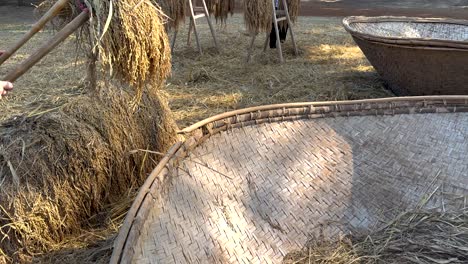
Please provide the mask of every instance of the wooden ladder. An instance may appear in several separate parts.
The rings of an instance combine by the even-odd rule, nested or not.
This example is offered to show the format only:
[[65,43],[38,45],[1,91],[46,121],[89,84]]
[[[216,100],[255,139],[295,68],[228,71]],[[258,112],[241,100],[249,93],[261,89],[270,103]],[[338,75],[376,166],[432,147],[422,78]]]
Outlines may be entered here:
[[[278,53],[279,59],[281,63],[284,61],[279,33],[279,27],[278,23],[282,21],[287,21],[294,50],[296,56],[298,55],[298,51],[293,30],[293,28],[290,17],[288,7],[286,0],[281,0],[283,4],[284,10],[276,10],[275,5],[276,7],[275,0],[271,0],[273,8],[273,15],[272,19],[275,32],[276,36],[276,46]],[[248,52],[247,62],[250,62],[251,58],[253,52],[254,44],[257,34],[252,34],[252,37]],[[265,52],[267,48],[270,37],[270,32],[266,32],[266,38],[263,51]]]
[[[196,20],[204,17],[206,18],[213,38],[216,49],[219,51],[218,43],[216,37],[214,28],[211,22],[210,16],[207,8],[205,0],[201,0],[203,6],[196,6],[196,0],[188,0],[189,4],[190,12],[190,20],[187,44],[189,47],[191,44],[191,35],[192,27],[194,32],[199,53],[203,54],[202,48],[201,46],[197,28]],[[171,49],[174,50],[176,40],[178,31],[177,32],[177,28],[174,33],[173,40],[172,39]]]

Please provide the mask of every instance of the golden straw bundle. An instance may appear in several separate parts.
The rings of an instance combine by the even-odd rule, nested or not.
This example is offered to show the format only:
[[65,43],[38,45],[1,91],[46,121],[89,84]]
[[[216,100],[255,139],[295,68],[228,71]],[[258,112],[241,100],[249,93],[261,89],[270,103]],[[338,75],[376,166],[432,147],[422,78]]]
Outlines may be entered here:
[[[291,21],[294,23],[296,22],[299,14],[300,2],[300,0],[286,0]],[[279,1],[280,5],[280,9],[283,9],[283,1],[281,0]]]
[[[132,89],[115,85],[109,82],[99,84],[99,94],[93,93],[77,97],[61,109],[30,118],[15,118],[3,124],[0,130],[0,171],[2,186],[0,197],[0,232],[2,239],[0,243],[0,263],[3,254],[16,263],[22,255],[35,254],[59,249],[61,241],[72,235],[79,235],[86,226],[95,225],[105,226],[108,220],[103,208],[106,204],[117,202],[128,194],[129,189],[139,186],[145,179],[159,157],[143,152],[131,153],[136,149],[147,149],[164,151],[174,143],[176,126],[173,122],[165,100],[157,95],[145,93],[142,97],[138,111],[134,111],[129,102],[136,95]],[[102,215],[100,221],[93,224],[88,220],[96,214]]]
[[[110,0],[106,1],[96,0],[93,3],[93,8],[96,19],[91,25],[94,32],[95,42],[98,48],[100,60],[106,71],[110,73],[119,80],[132,86],[137,92],[137,100],[141,97],[143,91],[148,83],[152,84],[150,87],[158,88],[165,80],[170,73],[171,69],[171,56],[169,42],[164,27],[164,23],[161,10],[157,7],[149,0]],[[108,18],[110,10],[113,10],[110,21]],[[106,24],[111,26],[106,28]]]
[[273,8],[271,0],[244,0],[244,21],[248,31],[253,34],[257,34],[261,32],[267,32],[271,30],[272,26]]
[[[271,0],[244,0],[244,19],[247,29],[251,33],[256,34],[260,32],[267,32],[271,30],[272,26],[273,8]],[[300,4],[300,0],[287,0],[289,14],[292,22],[296,22],[298,16]],[[284,9],[283,0],[279,0],[279,10]],[[284,27],[286,22],[279,22],[280,26]]]

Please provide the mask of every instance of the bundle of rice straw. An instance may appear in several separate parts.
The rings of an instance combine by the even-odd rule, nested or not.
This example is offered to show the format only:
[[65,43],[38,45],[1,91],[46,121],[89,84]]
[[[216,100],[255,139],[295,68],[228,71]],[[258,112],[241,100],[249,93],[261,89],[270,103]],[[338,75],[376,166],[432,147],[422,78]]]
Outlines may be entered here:
[[[160,87],[171,71],[170,48],[165,30],[162,12],[149,0],[96,0],[87,2],[91,15],[89,23],[82,28],[83,35],[79,38],[98,62],[97,67],[89,67],[93,79],[99,76],[99,81],[90,82],[85,94],[79,96],[61,108],[32,117],[18,117],[0,125],[0,184],[2,188],[0,195],[0,262],[29,262],[34,255],[60,249],[64,240],[89,232],[84,230],[101,225],[106,226],[107,213],[102,210],[128,196],[130,191],[138,188],[159,159],[158,155],[136,150],[148,150],[164,153],[176,140],[176,126]],[[79,12],[75,10],[69,16],[63,15],[63,20],[69,20]],[[89,65],[96,65],[94,59]]]
[[[272,25],[273,9],[273,3],[269,0],[244,0],[244,20],[248,31],[253,34],[257,34],[261,32],[267,32],[271,31]],[[296,22],[298,16],[300,4],[300,0],[287,0],[289,14],[292,22]],[[284,9],[282,0],[279,0],[279,11]],[[284,27],[287,22],[280,22],[279,25],[280,27]]]
[[382,228],[367,235],[351,236],[343,237],[336,241],[332,241],[321,238],[315,238],[308,242],[304,250],[288,254],[282,262],[286,264],[294,263],[301,264],[310,263],[333,264],[363,263],[367,264],[376,263],[419,263],[423,264],[436,263],[451,263],[455,264],[468,263],[468,213],[467,208],[450,212],[431,211],[427,210],[407,212],[401,215]]
[[257,34],[261,32],[269,32],[272,27],[272,20],[273,12],[272,8],[273,8],[271,0],[244,0],[244,20],[247,30],[252,34]]
[[206,4],[208,9],[208,12],[214,16],[217,22],[221,22],[222,24],[226,23],[229,14],[233,15],[235,6],[235,0],[206,0]]
[[[300,4],[300,0],[286,0],[291,21],[294,23],[298,21],[297,20],[299,13]],[[283,0],[279,0],[280,6],[279,10],[280,9],[284,9],[283,4]]]
[[161,9],[168,18],[167,28],[170,29],[177,30],[181,24],[182,26],[185,21],[186,11],[186,7],[187,3],[186,0],[152,0],[155,4],[160,6],[162,8]]
[[136,101],[138,102],[147,86],[158,89],[170,73],[171,69],[171,56],[169,42],[164,27],[163,12],[153,4],[151,0],[109,0],[105,1],[99,0],[93,0],[91,8],[95,20],[91,20],[91,31],[95,47],[98,47],[99,61],[104,67],[105,71],[122,82],[128,84],[136,90]]

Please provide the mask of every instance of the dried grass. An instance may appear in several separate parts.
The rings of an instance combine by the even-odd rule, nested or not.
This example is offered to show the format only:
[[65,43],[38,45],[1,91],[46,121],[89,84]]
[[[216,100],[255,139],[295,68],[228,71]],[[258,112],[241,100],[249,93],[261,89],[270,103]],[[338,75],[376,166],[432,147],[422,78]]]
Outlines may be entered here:
[[147,93],[142,97],[141,104],[135,113],[129,102],[135,94],[127,89],[106,84],[102,84],[99,95],[92,94],[80,96],[60,109],[27,117],[17,117],[3,124],[0,136],[0,169],[2,193],[0,195],[0,222],[2,238],[1,247],[6,255],[18,261],[21,255],[34,255],[53,250],[70,234],[78,234],[87,226],[99,225],[105,222],[106,216],[93,220],[92,216],[101,211],[106,204],[114,203],[131,189],[137,188],[144,180],[149,172],[155,165],[157,158],[151,157],[144,153],[129,153],[135,149],[151,149],[164,151],[175,142],[175,124],[171,123],[170,113],[164,100],[157,95]]
[[362,236],[351,236],[343,237],[336,241],[328,241],[321,238],[314,238],[307,244],[304,250],[288,254],[282,262],[286,264],[318,263],[322,264],[375,263],[418,263],[422,264],[437,263],[468,263],[468,211],[465,209],[451,212],[446,212],[423,210],[411,211],[403,213],[384,227],[368,235]]
[[[242,15],[235,14],[227,25],[219,31],[219,43],[223,48],[218,54],[215,49],[206,49],[205,55],[199,56],[194,47],[188,48],[179,42],[173,56],[173,75],[168,80],[167,90],[169,94],[171,108],[180,127],[188,126],[195,122],[219,113],[241,108],[275,103],[373,98],[392,96],[392,93],[385,89],[377,74],[348,34],[344,30],[340,23],[340,19],[330,18],[301,17],[301,23],[295,25],[296,38],[301,54],[295,57],[289,37],[283,45],[285,60],[283,64],[278,64],[278,57],[275,49],[269,49],[263,54],[262,49],[266,36],[262,34],[257,37],[251,64],[246,64],[247,48],[252,36],[244,29]],[[201,40],[203,46],[213,45],[207,24],[200,24]],[[187,29],[178,32],[178,38],[183,39],[187,37]]]

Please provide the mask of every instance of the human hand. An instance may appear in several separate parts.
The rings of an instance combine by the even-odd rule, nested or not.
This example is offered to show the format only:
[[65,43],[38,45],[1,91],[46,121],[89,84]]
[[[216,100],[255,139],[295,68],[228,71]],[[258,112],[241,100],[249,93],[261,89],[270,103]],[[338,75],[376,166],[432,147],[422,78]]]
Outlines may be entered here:
[[8,91],[11,91],[13,88],[13,84],[9,82],[1,81],[0,82],[0,100],[3,96],[7,95]]

